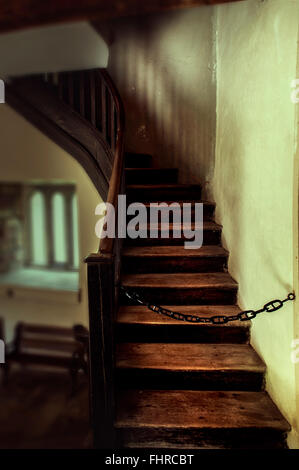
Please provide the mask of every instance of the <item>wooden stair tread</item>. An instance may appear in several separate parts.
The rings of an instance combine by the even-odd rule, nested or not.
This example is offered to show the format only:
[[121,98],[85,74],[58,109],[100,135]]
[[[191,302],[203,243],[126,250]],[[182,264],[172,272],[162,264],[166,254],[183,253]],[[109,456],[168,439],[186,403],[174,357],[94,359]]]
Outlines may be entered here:
[[122,283],[124,287],[132,288],[135,287],[157,288],[161,287],[166,288],[184,289],[189,288],[206,288],[233,289],[237,290],[238,285],[228,273],[218,272],[216,273],[169,273],[165,274],[161,273],[137,274],[125,274],[122,279]]
[[207,245],[197,249],[185,249],[184,246],[135,246],[125,247],[122,252],[123,257],[143,257],[147,258],[156,257],[183,257],[187,258],[210,257],[227,257],[228,253],[225,249],[220,246],[212,245]]
[[265,371],[265,365],[251,346],[246,344],[212,344],[144,343],[123,343],[118,345],[116,364],[118,368],[139,369],[157,369],[167,371],[204,371],[208,373],[210,371],[236,371],[257,372],[263,374]]
[[204,429],[246,429],[250,428],[257,429],[266,429],[286,432],[290,431],[290,426],[269,397],[266,392],[228,391],[199,391],[185,390],[181,391],[173,390],[142,390],[136,391],[130,390],[121,392],[117,401],[118,408],[115,426],[119,428],[167,428],[181,430],[193,428]]
[[[185,328],[190,327],[195,328],[217,326],[212,324],[204,323],[194,323],[177,320],[169,318],[151,311],[145,306],[138,305],[130,306],[123,305],[119,308],[117,316],[117,322],[120,324],[128,324],[135,325],[133,324],[156,325],[180,325]],[[241,310],[237,305],[189,305],[185,306],[164,306],[168,309],[186,314],[209,317],[217,315],[225,315],[229,316],[238,314]],[[250,321],[236,321],[221,325],[221,328],[233,325],[242,328],[248,328],[250,325]]]

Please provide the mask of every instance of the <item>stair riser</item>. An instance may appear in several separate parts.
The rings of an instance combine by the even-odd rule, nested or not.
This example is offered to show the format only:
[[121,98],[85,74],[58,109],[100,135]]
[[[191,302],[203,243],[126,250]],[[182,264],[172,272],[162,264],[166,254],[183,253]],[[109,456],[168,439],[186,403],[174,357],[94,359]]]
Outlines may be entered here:
[[175,188],[174,189],[166,188],[153,189],[149,187],[140,189],[134,188],[133,190],[127,189],[127,195],[128,203],[135,202],[135,201],[142,202],[177,201],[184,200],[193,201],[200,201],[201,197],[201,189]]
[[201,326],[187,325],[182,322],[182,325],[143,325],[121,324],[117,326],[116,331],[117,342],[125,342],[174,343],[235,343],[239,344],[248,343],[250,330],[248,328],[229,326]]
[[117,448],[125,447],[140,448],[196,449],[286,449],[286,437],[284,433],[267,429],[248,429],[244,428],[234,429],[203,429],[203,430],[188,428],[190,429],[174,429],[149,427],[145,427],[116,429]]
[[122,262],[123,272],[130,273],[151,273],[160,272],[164,273],[193,272],[214,272],[225,271],[227,267],[227,257],[212,257],[193,259],[189,257],[180,258],[176,257],[166,257],[160,258],[150,257],[138,257],[124,256]]
[[[223,289],[215,287],[203,288],[182,288],[178,289],[174,288],[166,288],[162,286],[158,288],[139,288],[134,286],[129,288],[143,296],[149,301],[161,305],[208,305],[231,305],[236,303],[237,289]],[[125,296],[123,296],[123,303],[132,305],[133,303]]]
[[224,371],[173,371],[161,369],[117,368],[116,379],[118,388],[143,389],[153,390],[157,389],[174,390],[190,390],[241,391],[260,391],[263,387],[263,374],[259,372],[239,371],[230,370]]
[[133,169],[125,171],[126,183],[127,185],[134,184],[170,184],[177,183],[178,179],[178,169],[154,169],[150,170],[144,169],[143,170],[137,169]]
[[[159,238],[139,238],[135,239],[127,238],[126,241],[126,245],[131,246],[142,246],[171,245],[180,246],[184,244],[184,243],[189,240],[184,237],[180,238],[172,238],[174,237],[166,238],[161,238],[159,232]],[[204,230],[203,237],[203,245],[220,245],[221,241],[221,230]],[[171,230],[170,233],[171,236]]]
[[142,154],[126,153],[125,156],[125,167],[128,168],[148,168],[152,166],[152,155]]

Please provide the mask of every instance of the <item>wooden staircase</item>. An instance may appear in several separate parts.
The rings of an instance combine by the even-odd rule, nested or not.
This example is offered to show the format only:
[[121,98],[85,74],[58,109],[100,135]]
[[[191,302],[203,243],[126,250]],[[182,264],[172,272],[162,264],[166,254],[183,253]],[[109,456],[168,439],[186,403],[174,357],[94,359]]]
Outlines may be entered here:
[[[203,246],[199,249],[187,250],[182,246],[186,238],[164,237],[167,227],[162,223],[157,224],[159,238],[126,239],[124,248],[120,238],[103,238],[98,252],[87,257],[90,333],[90,406],[95,447],[106,448],[131,447],[196,449],[207,448],[283,448],[290,427],[263,389],[265,366],[249,343],[250,322],[236,321],[222,325],[180,322],[154,313],[141,305],[135,304],[120,294],[120,284],[142,294],[152,302],[180,312],[211,317],[215,315],[231,316],[241,311],[236,303],[238,285],[227,271],[228,252],[221,247],[221,226],[213,221],[215,203],[203,200],[204,232]],[[90,177],[104,200],[117,207],[118,195],[126,193],[128,202],[142,202],[148,210],[151,202],[192,202],[199,202],[201,197],[201,185],[178,185],[178,170],[153,168],[151,156],[146,154],[127,154],[124,165],[124,111],[120,97],[106,70],[91,70],[12,79],[6,89],[6,99],[11,106],[77,159]]]
[[[154,313],[122,296],[117,316],[116,349],[116,408],[115,424],[117,447],[128,447],[198,449],[205,448],[282,448],[286,446],[285,439],[290,427],[264,390],[265,365],[249,343],[250,322],[236,321],[222,325],[180,322]],[[122,285],[142,295],[152,302],[180,312],[207,316],[220,315],[233,315],[241,311],[236,304],[237,284],[227,271],[228,252],[220,245],[221,227],[213,221],[214,205],[204,201],[204,244],[200,249],[186,250],[183,246],[184,238],[160,238],[164,228],[160,223],[158,239],[127,239],[122,252]],[[148,207],[150,202],[191,201],[200,202],[201,190],[199,185],[182,185],[177,183],[178,173],[176,169],[159,169],[151,167],[151,156],[128,154],[126,158],[126,177],[128,202],[146,202]]]

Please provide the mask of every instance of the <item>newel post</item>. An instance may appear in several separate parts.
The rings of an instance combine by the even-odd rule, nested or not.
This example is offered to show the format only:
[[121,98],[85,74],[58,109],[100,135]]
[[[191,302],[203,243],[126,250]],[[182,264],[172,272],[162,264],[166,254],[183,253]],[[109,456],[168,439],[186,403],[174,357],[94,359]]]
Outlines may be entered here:
[[115,302],[115,264],[114,255],[107,254],[95,254],[90,256],[86,259],[88,270],[89,323],[90,337],[90,403],[94,444],[94,448],[113,448],[115,445],[114,424],[115,402],[114,379],[115,360],[114,355],[114,338]]

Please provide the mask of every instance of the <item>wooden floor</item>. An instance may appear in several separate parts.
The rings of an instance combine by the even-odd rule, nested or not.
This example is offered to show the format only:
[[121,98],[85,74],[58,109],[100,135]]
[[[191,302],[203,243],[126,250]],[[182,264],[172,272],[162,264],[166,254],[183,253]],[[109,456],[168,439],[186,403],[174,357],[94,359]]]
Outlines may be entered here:
[[88,386],[87,379],[80,375],[77,392],[74,397],[70,397],[70,379],[66,373],[43,371],[35,371],[28,369],[23,371],[14,370],[11,375],[7,386],[0,388],[0,449],[64,449],[87,448],[89,440],[89,417]]

